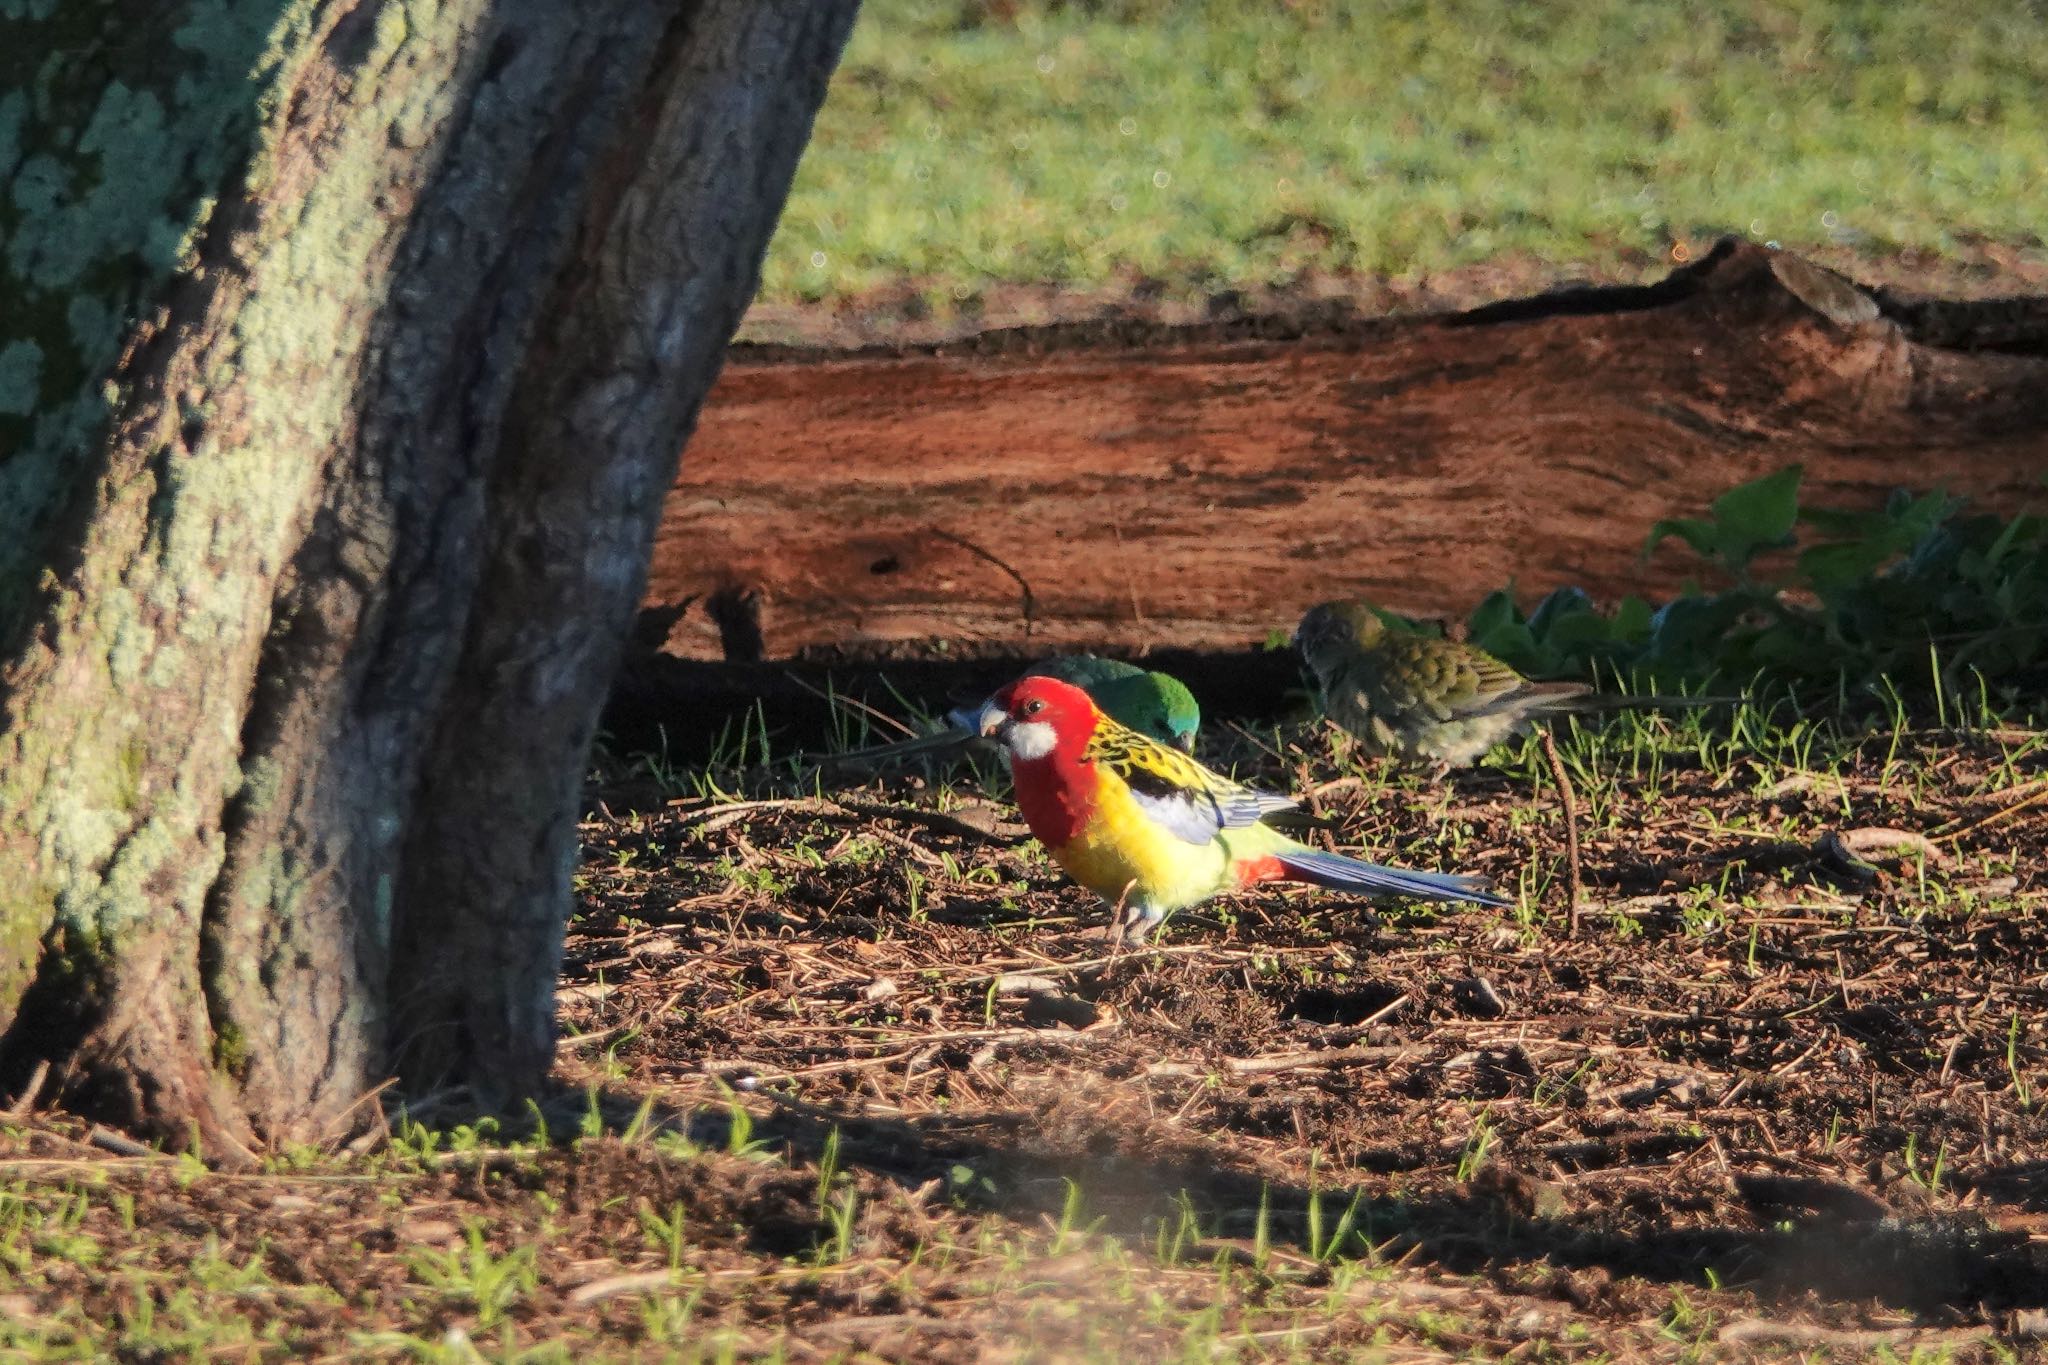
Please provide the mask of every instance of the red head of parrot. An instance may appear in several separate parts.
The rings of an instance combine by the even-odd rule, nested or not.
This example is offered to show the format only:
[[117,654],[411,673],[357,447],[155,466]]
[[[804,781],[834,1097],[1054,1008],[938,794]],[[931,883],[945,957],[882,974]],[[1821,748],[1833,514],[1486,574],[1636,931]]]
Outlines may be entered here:
[[1078,687],[1050,677],[1026,676],[1001,689],[983,706],[978,719],[978,732],[1001,742],[1009,756],[1018,805],[1036,838],[1055,850],[1072,840],[1092,819],[1100,777],[1083,753],[1103,716],[1086,692]]

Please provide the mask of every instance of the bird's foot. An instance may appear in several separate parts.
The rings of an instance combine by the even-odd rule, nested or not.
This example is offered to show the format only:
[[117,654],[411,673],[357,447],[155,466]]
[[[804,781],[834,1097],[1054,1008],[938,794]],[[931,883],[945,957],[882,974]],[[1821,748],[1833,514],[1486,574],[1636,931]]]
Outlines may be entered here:
[[1143,946],[1151,932],[1164,918],[1164,914],[1139,905],[1131,905],[1124,909],[1112,927],[1112,936],[1119,947],[1134,949]]

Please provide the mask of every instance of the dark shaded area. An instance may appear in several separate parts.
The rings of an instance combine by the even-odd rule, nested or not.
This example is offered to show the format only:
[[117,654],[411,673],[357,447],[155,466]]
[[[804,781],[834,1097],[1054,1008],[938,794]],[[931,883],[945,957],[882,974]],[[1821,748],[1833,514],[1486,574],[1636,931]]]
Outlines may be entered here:
[[1484,326],[1551,318],[1625,313],[1660,308],[1688,299],[1712,285],[1713,279],[1744,246],[1742,240],[1726,236],[1705,255],[1674,270],[1665,279],[1644,285],[1566,286],[1529,297],[1480,306],[1442,319],[1450,327]]
[[[1656,1301],[1650,1281],[1704,1287],[1710,1278],[1788,1304],[1812,1293],[1839,1300],[1869,1300],[1939,1320],[1970,1320],[2048,1304],[2048,1244],[2032,1243],[2024,1231],[1999,1231],[1975,1214],[1896,1210],[1865,1194],[1855,1215],[1834,1212],[1778,1218],[1774,1224],[1625,1228],[1559,1207],[1556,1186],[1508,1167],[1468,1186],[1399,1198],[1366,1188],[1358,1213],[1382,1259],[1463,1274],[1503,1274],[1515,1266],[1547,1266],[1555,1275],[1541,1290],[1562,1299],[1585,1296],[1590,1283],[1571,1274],[1591,1270],[1616,1309]],[[835,1128],[841,1157],[909,1191],[942,1174],[967,1206],[1032,1222],[1060,1216],[1066,1180],[1075,1181],[1103,1230],[1145,1246],[1176,1217],[1183,1193],[1210,1243],[1255,1241],[1261,1205],[1273,1243],[1303,1255],[1310,1251],[1309,1190],[1224,1167],[1204,1150],[1140,1153],[1114,1130],[1097,1130],[1078,1113],[1055,1123],[929,1120],[882,1122],[784,1108],[757,1130],[803,1166],[815,1166]],[[829,1232],[809,1208],[755,1227],[756,1249],[779,1256],[809,1250]],[[1326,1230],[1360,1191],[1340,1183],[1316,1190]],[[721,1139],[715,1120],[695,1130],[708,1145]],[[986,1180],[981,1184],[955,1175],[964,1166]]]
[[718,628],[723,656],[726,660],[741,663],[759,663],[764,657],[759,595],[751,590],[729,586],[711,594],[706,601],[706,609]]
[[878,343],[846,349],[758,342],[735,344],[729,356],[734,366],[798,365],[854,359],[881,359],[920,356],[966,358],[1025,358],[1075,351],[1140,351],[1251,342],[1346,341],[1389,335],[1417,320],[1364,313],[1347,300],[1320,300],[1287,311],[1241,314],[1221,309],[1211,319],[1196,323],[1169,323],[1113,307],[1097,318],[1026,326],[996,327],[946,341]]
[[[783,662],[744,657],[718,662],[679,658],[671,654],[635,649],[624,659],[599,726],[613,753],[663,753],[673,762],[703,761],[723,736],[766,716],[773,753],[822,755],[840,747],[845,727],[866,724],[865,707],[906,720],[912,706],[936,718],[951,707],[984,698],[1045,655],[992,654],[974,658],[835,659],[825,650]],[[1163,648],[1143,656],[1143,664],[1186,681],[1208,716],[1270,722],[1303,709],[1308,702],[1297,658],[1291,650],[1202,651]],[[880,727],[855,743],[881,743],[904,736]]]

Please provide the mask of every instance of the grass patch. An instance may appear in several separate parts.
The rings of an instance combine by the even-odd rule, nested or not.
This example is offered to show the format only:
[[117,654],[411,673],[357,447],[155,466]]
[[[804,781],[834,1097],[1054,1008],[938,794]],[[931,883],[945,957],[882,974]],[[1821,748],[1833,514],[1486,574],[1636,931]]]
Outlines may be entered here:
[[1680,8],[1633,0],[1574,6],[1403,3],[979,5],[956,0],[870,0],[834,81],[763,273],[765,303],[838,300],[913,280],[935,310],[970,309],[994,285],[1048,282],[1080,292],[1123,288],[1142,279],[1173,295],[1282,282],[1319,272],[1412,278],[1508,257],[1617,262],[1648,271],[1722,232],[1876,257],[1907,250],[1966,256],[1987,243],[2042,257],[2048,108],[2038,97],[2039,72],[2048,68],[2048,17],[2040,9],[1716,2]]

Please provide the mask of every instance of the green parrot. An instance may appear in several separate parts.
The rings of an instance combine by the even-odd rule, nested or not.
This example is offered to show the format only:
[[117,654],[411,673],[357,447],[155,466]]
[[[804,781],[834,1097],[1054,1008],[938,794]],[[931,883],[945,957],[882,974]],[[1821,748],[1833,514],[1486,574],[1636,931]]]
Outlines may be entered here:
[[[1028,668],[1019,677],[1047,676],[1083,689],[1101,711],[1126,727],[1185,752],[1191,752],[1200,726],[1200,709],[1190,690],[1176,678],[1121,661],[1085,654],[1050,658]],[[948,711],[945,728],[932,734],[837,755],[832,762],[875,763],[987,744],[978,736],[978,719],[983,703]]]
[[[1186,752],[1192,751],[1200,727],[1200,710],[1195,698],[1183,682],[1165,673],[1145,670],[1125,662],[1086,654],[1054,657],[1026,670],[1022,676],[1050,677],[1082,688],[1104,714],[1125,726]],[[949,712],[949,722],[965,730],[978,726],[979,707]]]
[[1371,602],[1357,600],[1320,603],[1304,614],[1293,641],[1316,680],[1325,714],[1374,754],[1434,767],[1438,773],[1472,764],[1494,746],[1556,716],[1633,707],[1683,707],[1713,704],[1719,698],[1599,694],[1583,682],[1533,682],[1475,645],[1392,629]]

